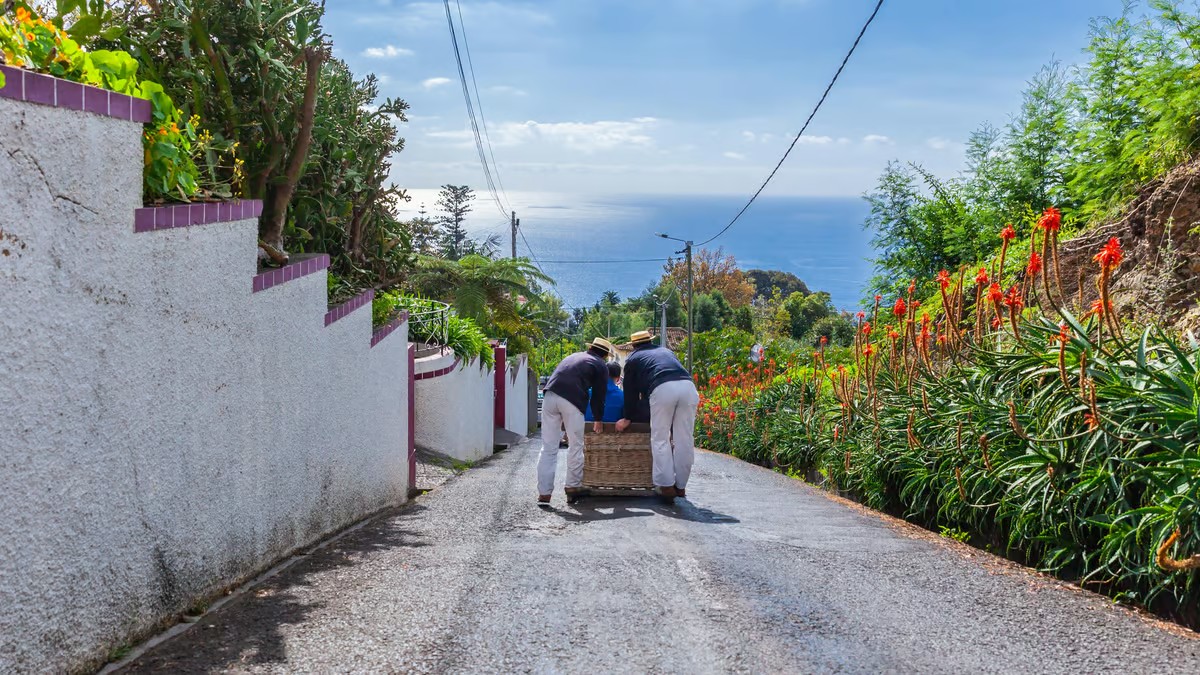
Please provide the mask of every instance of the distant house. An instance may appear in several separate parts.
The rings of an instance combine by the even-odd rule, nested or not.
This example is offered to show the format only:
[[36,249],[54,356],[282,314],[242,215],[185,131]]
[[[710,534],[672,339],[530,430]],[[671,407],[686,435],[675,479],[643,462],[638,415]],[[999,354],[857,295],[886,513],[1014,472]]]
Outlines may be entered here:
[[[686,328],[678,327],[667,327],[667,347],[673,350],[677,350],[681,348],[686,344],[687,334]],[[632,343],[627,342],[615,346],[616,354],[618,361],[623,364],[628,356],[632,353],[633,349]],[[654,335],[657,343],[659,332],[658,328],[649,328],[648,331]]]

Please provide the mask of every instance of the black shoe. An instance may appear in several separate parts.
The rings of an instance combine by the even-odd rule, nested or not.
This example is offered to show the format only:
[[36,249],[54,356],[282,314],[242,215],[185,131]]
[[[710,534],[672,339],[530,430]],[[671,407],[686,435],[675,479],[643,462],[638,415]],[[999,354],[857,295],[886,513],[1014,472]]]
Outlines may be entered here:
[[665,504],[673,504],[677,494],[675,486],[655,486],[655,493],[660,500]]

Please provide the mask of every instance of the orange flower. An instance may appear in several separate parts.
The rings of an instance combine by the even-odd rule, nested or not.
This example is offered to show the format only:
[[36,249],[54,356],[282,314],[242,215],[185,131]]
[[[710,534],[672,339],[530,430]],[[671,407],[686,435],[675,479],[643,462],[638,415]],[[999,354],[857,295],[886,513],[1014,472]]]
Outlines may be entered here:
[[937,273],[936,279],[942,289],[945,290],[949,288],[951,284],[951,280],[949,272],[944,269]]
[[1003,301],[1004,295],[999,283],[992,283],[988,290],[988,297],[991,302],[995,303],[999,303]]
[[1015,230],[1012,224],[1006,224],[1006,225],[1000,234],[1000,238],[1005,242],[1011,241],[1017,237]]
[[862,333],[864,336],[868,336],[871,334],[872,328],[871,324],[869,322],[865,322],[862,327]]
[[989,278],[986,271],[985,267],[980,267],[978,273],[975,278],[976,284],[980,286],[986,286],[989,282]]
[[915,291],[916,287],[915,282],[913,279],[907,289],[907,293],[911,296]]
[[1040,255],[1036,252],[1032,252],[1026,270],[1027,275],[1032,277],[1037,275],[1041,272],[1043,265]]
[[875,354],[876,347],[871,343],[867,343],[863,348],[864,357],[868,360]]
[[36,37],[34,33],[30,32],[26,32],[25,37],[27,41],[31,42],[36,40]]
[[30,22],[32,17],[30,13],[27,9],[19,7],[16,11],[16,17],[17,21],[22,23],[26,23]]
[[991,326],[993,330],[999,329],[1001,325],[1001,321],[999,317],[997,317],[992,319]]
[[899,318],[904,318],[907,313],[907,306],[903,298],[898,298],[894,306],[893,311],[895,316]]
[[1043,213],[1038,222],[1038,226],[1049,232],[1056,232],[1060,229],[1061,223],[1061,213],[1056,207],[1049,207]]
[[1119,239],[1113,236],[1102,248],[1101,251],[1094,256],[1094,260],[1100,264],[1103,271],[1111,271],[1117,268],[1123,260],[1123,253]]
[[1099,425],[1097,420],[1094,415],[1090,413],[1086,413],[1084,416],[1084,420],[1087,425],[1089,430],[1095,430]]
[[[1103,300],[1098,299],[1093,302],[1089,310],[1085,315],[1086,316],[1094,315],[1098,317],[1104,316],[1105,308]],[[1111,310],[1111,302],[1106,309]]]
[[1018,312],[1025,306],[1019,288],[1016,286],[1012,286],[1004,297],[1004,303],[1014,311]]

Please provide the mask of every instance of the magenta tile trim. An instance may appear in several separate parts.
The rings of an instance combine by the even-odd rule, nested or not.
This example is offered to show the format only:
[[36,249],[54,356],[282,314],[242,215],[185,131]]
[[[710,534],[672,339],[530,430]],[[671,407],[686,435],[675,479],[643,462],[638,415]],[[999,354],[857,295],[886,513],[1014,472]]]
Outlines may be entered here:
[[324,325],[328,326],[346,316],[365,305],[371,304],[374,298],[374,290],[372,289],[362,293],[348,301],[328,310],[325,316]]
[[373,333],[370,346],[373,347],[391,334],[399,327],[407,322],[409,316],[407,311],[402,311],[397,318],[385,325],[375,330]]
[[146,124],[152,121],[152,106],[148,100],[116,93],[47,75],[8,66],[0,66],[7,82],[0,90],[0,97],[66,109],[77,110]]
[[449,374],[455,371],[460,366],[460,359],[456,357],[452,364],[444,368],[429,372],[416,374],[414,378],[417,381],[431,379]]
[[255,276],[252,283],[252,292],[256,293],[298,278],[327,269],[331,263],[328,254],[318,254],[292,263],[281,268],[269,269]]
[[221,203],[199,203],[140,208],[135,210],[134,219],[134,232],[143,232],[225,222],[232,222],[252,218],[261,213],[262,200],[241,200],[241,201]]

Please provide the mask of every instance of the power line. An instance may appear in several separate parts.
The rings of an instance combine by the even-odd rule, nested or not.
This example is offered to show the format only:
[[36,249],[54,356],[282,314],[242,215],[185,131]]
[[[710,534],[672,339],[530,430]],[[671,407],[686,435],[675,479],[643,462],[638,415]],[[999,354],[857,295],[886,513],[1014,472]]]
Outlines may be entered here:
[[712,237],[696,245],[701,247],[713,241],[721,236],[733,226],[750,207],[774,177],[799,141],[826,99],[871,24],[882,7],[884,0],[878,0],[874,10],[862,27],[857,36],[819,100],[802,127],[774,168],[749,200],[728,224]]
[[445,11],[462,88],[469,119],[479,157],[488,189],[493,201],[502,215],[509,215],[497,192],[491,169],[484,148],[483,141],[467,81],[457,36],[450,7],[449,0],[444,0]]
[[481,98],[479,92],[473,66],[470,48],[462,12],[460,0],[455,0],[459,19],[459,26],[463,39],[463,45],[467,58],[468,68],[471,75],[472,86],[475,93],[475,103],[478,110],[482,128],[492,166],[494,178],[499,188],[504,204],[508,205],[508,210],[512,210],[510,201],[507,197],[499,171],[497,162],[495,158]]

